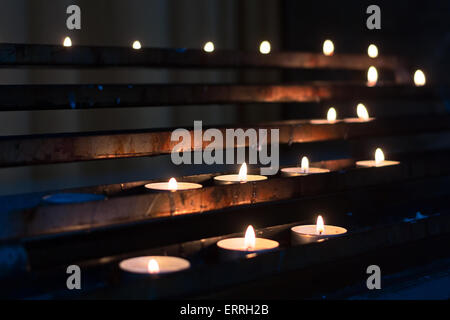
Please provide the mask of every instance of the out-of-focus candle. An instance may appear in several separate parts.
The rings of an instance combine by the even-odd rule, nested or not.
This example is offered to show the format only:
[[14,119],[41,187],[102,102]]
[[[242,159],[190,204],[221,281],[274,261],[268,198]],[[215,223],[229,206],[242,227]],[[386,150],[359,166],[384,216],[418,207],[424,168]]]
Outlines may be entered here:
[[303,157],[301,161],[301,167],[295,167],[285,168],[281,169],[281,174],[288,177],[293,176],[303,176],[311,174],[325,173],[330,172],[330,170],[321,168],[312,167],[311,168],[309,164],[309,160],[307,157]]
[[66,37],[63,42],[63,46],[66,47],[72,47],[72,41],[70,37]]
[[247,230],[244,238],[241,237],[237,238],[231,238],[222,240],[217,243],[217,246],[222,249],[230,251],[234,251],[246,253],[255,253],[262,252],[275,249],[279,246],[278,242],[273,240],[261,238],[257,238],[253,226],[248,226]]
[[291,228],[291,236],[292,244],[303,244],[313,242],[323,241],[327,239],[332,238],[343,235],[348,232],[345,228],[334,226],[329,225],[325,225],[322,216],[319,215],[317,221],[316,225],[302,225]]
[[356,118],[347,118],[343,120],[346,122],[366,122],[374,120],[376,118],[370,118],[368,111],[364,104],[360,103],[357,106],[356,111],[358,117]]
[[168,182],[162,182],[146,184],[145,188],[156,191],[169,191],[173,192],[185,190],[199,189],[203,186],[200,184],[184,182],[177,182],[175,178],[171,178]]
[[190,262],[185,259],[177,257],[165,256],[144,256],[142,257],[137,257],[121,261],[119,265],[120,269],[126,272],[135,274],[152,275],[158,275],[179,272],[190,268]]
[[374,66],[370,66],[367,73],[367,86],[372,87],[376,85],[378,80],[378,74],[377,70]]
[[414,82],[416,86],[424,86],[426,83],[426,78],[424,72],[421,70],[419,69],[415,71],[414,76]]
[[325,40],[323,44],[323,54],[327,56],[332,56],[334,53],[334,43],[330,40]]
[[267,176],[255,175],[248,175],[247,172],[247,166],[245,162],[241,167],[239,173],[240,174],[224,175],[214,177],[214,180],[216,184],[234,184],[252,182],[267,180]]
[[328,111],[327,116],[327,121],[330,122],[335,122],[337,118],[337,113],[335,109],[336,108],[331,107]]
[[378,55],[378,49],[376,45],[372,44],[370,44],[368,48],[368,56],[371,58],[376,58]]
[[269,41],[262,41],[260,45],[260,47],[259,49],[261,54],[269,54],[271,51],[271,45]]
[[214,51],[215,49],[213,42],[210,41],[205,44],[203,49],[205,50],[203,51],[210,53]]
[[141,43],[139,43],[141,42],[137,40],[133,42],[132,47],[132,48],[136,50],[140,50],[142,47]]
[[335,108],[334,107],[330,107],[327,113],[327,118],[326,120],[322,119],[316,119],[310,120],[310,123],[313,124],[333,124],[339,121],[338,119],[337,121],[337,112]]
[[385,157],[383,151],[379,148],[377,148],[375,152],[375,160],[356,161],[356,165],[359,167],[381,167],[388,166],[397,165],[401,162],[395,161],[389,161],[385,160]]

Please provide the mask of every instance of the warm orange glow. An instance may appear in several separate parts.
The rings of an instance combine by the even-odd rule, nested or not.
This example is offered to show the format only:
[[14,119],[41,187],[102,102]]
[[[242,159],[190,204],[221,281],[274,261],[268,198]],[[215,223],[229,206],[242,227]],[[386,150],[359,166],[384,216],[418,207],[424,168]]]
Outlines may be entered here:
[[321,215],[319,215],[317,219],[316,227],[316,231],[318,235],[322,235],[324,232],[324,223],[323,219]]
[[416,86],[424,86],[426,83],[426,79],[425,75],[422,70],[419,69],[415,71],[414,78],[414,82]]
[[309,159],[307,157],[303,157],[301,163],[301,171],[305,173],[308,173],[309,169]]
[[171,178],[168,183],[168,188],[172,191],[176,191],[178,188],[178,184],[175,178]]
[[385,157],[383,151],[379,148],[377,148],[375,154],[375,163],[378,164],[383,163],[381,162],[385,161]]
[[255,249],[256,241],[256,237],[254,229],[251,225],[247,228],[244,241],[244,246],[246,250],[251,251]]
[[259,47],[260,53],[265,54],[269,54],[271,51],[271,45],[269,41],[262,41],[260,45],[260,49]]
[[247,181],[247,166],[245,162],[244,162],[240,169],[239,174],[239,180],[243,182],[243,181]]
[[367,120],[369,119],[369,115],[367,110],[365,106],[361,103],[357,105],[357,112],[358,118],[362,119],[363,120]]
[[378,49],[376,45],[372,44],[370,46],[369,44],[368,51],[368,56],[372,58],[376,58],[378,55]]
[[154,259],[150,259],[148,263],[148,272],[151,274],[155,274],[160,272],[160,270],[158,262]]
[[368,70],[367,77],[367,81],[368,79],[367,85],[371,87],[376,85],[378,78],[378,74],[377,69],[373,66],[371,66]]
[[137,41],[137,40],[133,42],[132,47],[133,49],[138,50],[142,48],[140,41]]
[[215,49],[213,42],[210,41],[205,44],[203,49],[205,50],[203,51],[210,53],[214,51]]
[[72,46],[72,42],[70,37],[66,37],[64,40],[63,45],[65,47],[70,47]]
[[331,122],[334,121],[336,121],[337,117],[337,113],[335,109],[336,108],[331,107],[328,111],[327,116],[327,120]]
[[334,53],[334,45],[332,41],[330,40],[325,40],[323,44],[323,51],[324,55],[328,56],[332,56]]

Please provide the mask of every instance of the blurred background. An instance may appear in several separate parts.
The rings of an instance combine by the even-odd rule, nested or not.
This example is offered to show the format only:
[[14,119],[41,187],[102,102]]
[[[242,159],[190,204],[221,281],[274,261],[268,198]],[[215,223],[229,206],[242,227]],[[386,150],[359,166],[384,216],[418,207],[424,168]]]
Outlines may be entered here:
[[[321,52],[323,40],[330,39],[334,41],[336,53],[365,53],[369,44],[374,42],[382,54],[400,55],[411,60],[417,67],[424,70],[430,83],[448,85],[450,42],[450,1],[378,1],[374,3],[366,1],[224,0],[30,0],[0,0],[0,43],[15,43],[61,44],[65,36],[71,36],[74,45],[129,46],[137,39],[146,47],[202,48],[205,42],[213,41],[217,49],[257,51],[261,41],[269,40],[274,50]],[[0,136],[45,133],[173,127],[191,127],[194,120],[202,120],[205,126],[239,123],[254,123],[260,121],[322,117],[326,106],[318,104],[308,110],[300,109],[294,105],[261,105],[191,106],[187,108],[161,107],[122,109],[21,112],[0,112]],[[0,195],[51,190],[105,183],[152,179],[161,179],[204,171],[204,168],[174,167],[167,156],[158,157],[29,167],[0,169]],[[269,83],[305,80],[307,76],[290,71],[221,71],[129,69],[77,70],[4,69],[0,70],[0,84],[119,83]],[[74,3],[81,7],[82,30],[69,31],[66,27],[66,7]],[[367,30],[366,25],[366,7],[375,3],[381,7],[381,30]],[[396,103],[392,101],[374,102],[370,106],[378,116],[389,115]],[[430,104],[430,109],[450,109],[450,100],[446,92],[442,89],[442,100],[436,105]],[[311,160],[345,156],[345,148],[340,148],[341,154],[330,152]],[[415,102],[411,101],[404,110],[412,111]],[[440,146],[447,141],[435,141]]]

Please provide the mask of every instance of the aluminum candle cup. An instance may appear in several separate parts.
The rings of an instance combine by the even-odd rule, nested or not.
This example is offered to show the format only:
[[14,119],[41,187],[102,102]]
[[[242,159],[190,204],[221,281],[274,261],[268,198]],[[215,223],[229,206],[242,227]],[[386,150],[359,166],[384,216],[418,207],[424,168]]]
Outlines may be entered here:
[[236,184],[243,183],[260,181],[267,180],[267,177],[259,175],[248,175],[247,172],[247,166],[245,162],[241,167],[239,174],[225,175],[214,177],[214,182],[219,185]]
[[382,167],[396,165],[400,164],[400,162],[398,161],[389,161],[385,160],[385,158],[384,154],[380,148],[378,148],[375,153],[375,160],[371,160],[357,161],[356,164],[357,167]]
[[370,118],[366,119],[362,118],[347,118],[343,120],[344,122],[349,123],[362,123],[369,122],[375,120],[375,118]]
[[267,180],[267,177],[258,175],[247,175],[247,179],[243,180],[240,179],[238,175],[224,175],[220,176],[214,177],[214,182],[219,185],[236,184],[243,183],[260,181]]
[[177,257],[165,256],[143,256],[124,260],[120,262],[119,266],[121,270],[127,273],[144,275],[153,276],[178,272],[185,270],[190,268],[190,262],[185,259]]
[[285,168],[281,169],[281,172],[282,176],[288,177],[297,176],[304,176],[312,174],[327,173],[331,171],[328,169],[309,167],[309,160],[307,157],[303,157],[301,163],[301,167],[295,167]]
[[299,176],[306,176],[312,174],[327,173],[331,171],[328,169],[317,168],[311,167],[306,171],[300,167],[291,167],[289,168],[285,168],[281,169],[281,172],[282,176],[288,177]]
[[312,124],[335,124],[341,122],[341,120],[331,120],[331,121],[324,119],[313,119],[308,121]]
[[168,182],[151,183],[146,185],[145,184],[145,188],[155,191],[169,191],[173,192],[186,190],[199,189],[203,187],[202,185],[194,183],[182,182],[178,182],[173,178]]
[[302,225],[291,228],[291,242],[293,245],[324,241],[324,240],[335,237],[345,234],[348,231],[344,228],[333,226],[325,225],[322,216],[319,215],[317,221],[316,225]]
[[278,248],[279,244],[278,242],[273,240],[262,238],[256,238],[254,230],[252,226],[248,226],[245,237],[233,238],[225,239],[218,242],[217,243],[218,248],[222,249],[222,251],[226,256],[231,257],[245,256],[245,255],[253,253],[260,253],[270,251]]
[[386,161],[377,162],[373,160],[367,160],[363,161],[357,161],[356,164],[359,167],[382,167],[396,165],[400,164],[400,162],[396,161]]
[[217,243],[218,247],[225,250],[236,251],[245,253],[249,253],[262,252],[272,250],[278,247],[279,243],[273,240],[262,238],[255,238],[255,246],[251,248],[247,248],[245,245],[245,238],[241,237],[242,238],[231,238],[222,240]]
[[302,225],[291,228],[291,240],[293,245],[304,244],[314,242],[323,241],[327,239],[334,238],[343,235],[348,231],[344,228],[335,226],[328,225],[324,225],[324,230],[322,234],[318,234],[316,230],[316,225]]

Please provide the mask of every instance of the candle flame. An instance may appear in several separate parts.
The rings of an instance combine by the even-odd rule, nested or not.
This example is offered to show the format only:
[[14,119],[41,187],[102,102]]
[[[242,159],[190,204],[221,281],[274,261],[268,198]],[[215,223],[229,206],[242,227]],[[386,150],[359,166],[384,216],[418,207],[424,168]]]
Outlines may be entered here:
[[271,45],[269,41],[262,41],[260,45],[260,49],[259,47],[260,53],[265,54],[269,54],[271,51]]
[[168,183],[168,187],[170,189],[168,190],[175,191],[178,189],[178,183],[175,178],[171,178]]
[[330,40],[325,40],[323,44],[323,51],[324,55],[328,56],[332,56],[334,53],[334,45],[332,41]]
[[426,78],[424,72],[421,70],[419,69],[415,71],[414,78],[414,82],[416,86],[424,86],[426,83]]
[[376,58],[378,55],[378,49],[376,45],[372,44],[370,44],[368,48],[368,56],[372,58]]
[[309,169],[309,160],[306,156],[302,158],[301,163],[301,171],[305,173],[308,173]]
[[142,47],[140,41],[137,40],[133,42],[132,47],[132,48],[136,50],[140,50]]
[[372,67],[369,67],[367,75],[368,82],[367,83],[368,86],[371,87],[376,85],[378,78],[378,74],[377,70],[374,66],[370,66]]
[[242,182],[247,181],[247,166],[245,162],[244,162],[241,167],[239,173],[239,180]]
[[378,164],[383,163],[381,162],[385,161],[385,157],[383,151],[379,148],[377,148],[375,154],[375,163]]
[[253,251],[255,249],[256,241],[256,237],[254,229],[251,225],[247,228],[244,240],[244,245],[245,249],[249,251]]
[[335,108],[331,107],[328,111],[327,116],[327,120],[331,122],[336,121],[337,117],[337,113]]
[[72,41],[70,37],[66,37],[64,40],[63,45],[65,47],[71,47],[72,45]]
[[155,274],[160,272],[160,270],[158,262],[154,259],[150,259],[148,263],[148,267],[147,268],[149,273],[151,274]]
[[367,120],[369,119],[369,115],[367,110],[365,106],[361,103],[357,105],[357,112],[358,118],[362,119],[363,120]]
[[324,223],[323,219],[321,215],[319,215],[317,219],[316,227],[316,231],[318,235],[322,235],[324,232]]
[[205,44],[203,49],[205,50],[203,51],[210,53],[214,51],[215,49],[213,42],[210,41]]

